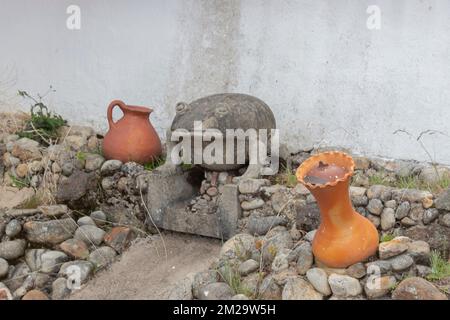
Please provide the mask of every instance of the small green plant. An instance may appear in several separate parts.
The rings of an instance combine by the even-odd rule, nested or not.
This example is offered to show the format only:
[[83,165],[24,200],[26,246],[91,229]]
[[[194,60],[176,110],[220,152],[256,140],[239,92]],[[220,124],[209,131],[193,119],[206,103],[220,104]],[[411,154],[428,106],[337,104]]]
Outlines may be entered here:
[[217,271],[224,282],[228,284],[235,294],[243,294],[248,297],[253,298],[254,292],[245,286],[242,282],[241,276],[237,269],[228,262],[227,261],[221,269]]
[[369,184],[372,185],[389,185],[389,182],[384,173],[385,172],[379,171],[381,172],[377,172],[369,177]]
[[149,163],[144,164],[144,166],[145,170],[150,171],[152,171],[158,167],[164,164],[165,162],[165,158],[163,157],[159,157],[154,160],[149,162]]
[[189,164],[183,163],[182,162],[181,167],[183,171],[187,171],[191,170],[194,166],[193,164]]
[[75,156],[78,161],[82,162],[86,161],[86,157],[87,157],[85,152],[79,151],[78,151]]
[[27,122],[24,129],[20,132],[17,134],[22,137],[26,137],[37,141],[47,146],[57,141],[58,139],[58,129],[68,123],[61,116],[50,111],[46,105],[42,101],[47,94],[54,91],[50,85],[50,89],[42,96],[38,94],[37,98],[33,97],[25,91],[18,91],[19,96],[32,101],[32,103],[30,111],[31,117]]
[[380,239],[380,243],[383,242],[387,242],[393,240],[395,237],[396,236],[392,233],[385,233],[381,235]]
[[430,280],[439,280],[450,276],[450,262],[445,259],[444,255],[439,252],[439,251],[434,250],[431,252],[430,259],[431,272],[428,276],[427,274],[427,279]]
[[290,167],[282,166],[281,172],[277,175],[275,179],[275,183],[287,186],[292,188],[295,187],[298,183],[297,177]]
[[12,183],[13,186],[20,189],[27,187],[30,187],[31,182],[30,181],[29,177],[21,178],[15,177],[14,175],[10,175],[10,176]]

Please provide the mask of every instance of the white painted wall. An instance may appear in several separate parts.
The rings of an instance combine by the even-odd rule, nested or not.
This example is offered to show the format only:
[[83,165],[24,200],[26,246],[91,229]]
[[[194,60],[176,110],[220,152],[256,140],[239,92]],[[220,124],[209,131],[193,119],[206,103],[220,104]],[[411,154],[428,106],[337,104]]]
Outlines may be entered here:
[[[0,109],[7,109],[16,106],[15,90],[22,89],[32,93],[44,92],[51,83],[57,92],[49,98],[52,107],[73,122],[89,124],[103,131],[107,129],[105,110],[110,100],[119,98],[131,104],[152,106],[155,110],[151,120],[161,135],[172,120],[176,101],[189,101],[216,92],[242,92],[254,95],[267,102],[273,109],[284,141],[295,147],[319,144],[349,147],[366,154],[408,159],[429,160],[419,143],[405,134],[393,134],[394,130],[403,129],[416,136],[423,130],[437,130],[443,133],[424,137],[423,142],[437,162],[450,163],[450,0],[222,0],[141,0],[0,0]],[[72,3],[81,7],[81,30],[71,31],[66,28],[66,9]],[[381,30],[369,30],[366,26],[368,5],[378,5],[381,10]],[[28,107],[21,101],[23,109]]]

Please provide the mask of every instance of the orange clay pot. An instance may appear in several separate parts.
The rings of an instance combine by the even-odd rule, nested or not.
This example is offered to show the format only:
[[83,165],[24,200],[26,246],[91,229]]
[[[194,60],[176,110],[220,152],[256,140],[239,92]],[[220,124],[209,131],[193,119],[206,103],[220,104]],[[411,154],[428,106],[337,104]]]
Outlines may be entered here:
[[[321,214],[321,223],[314,238],[312,246],[314,257],[320,262],[331,268],[343,268],[364,260],[375,253],[378,247],[379,239],[377,230],[371,222],[353,209],[349,194],[349,183],[354,170],[354,163],[352,158],[344,153],[338,152],[326,152],[312,156],[301,164],[296,173],[297,179],[309,189],[317,201]],[[305,177],[310,171],[318,166],[319,161],[328,164],[334,164],[347,170],[344,174],[333,181],[322,184],[312,184],[305,181]]]
[[[124,163],[133,161],[142,164],[148,163],[160,155],[162,151],[160,139],[149,120],[149,115],[153,110],[149,108],[136,106],[129,106],[119,100],[113,100],[108,107],[107,114],[110,129],[103,140],[103,152],[106,159],[117,159]],[[123,111],[124,116],[115,123],[112,116],[114,107],[118,106]]]

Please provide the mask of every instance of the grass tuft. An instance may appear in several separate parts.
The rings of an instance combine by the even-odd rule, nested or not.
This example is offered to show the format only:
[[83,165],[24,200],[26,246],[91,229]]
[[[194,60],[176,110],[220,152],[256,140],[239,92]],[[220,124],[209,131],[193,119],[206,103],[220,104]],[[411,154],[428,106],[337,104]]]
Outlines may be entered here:
[[430,259],[431,272],[428,276],[427,274],[427,279],[430,280],[439,280],[450,276],[450,262],[446,260],[442,254],[438,251],[434,250],[431,252]]

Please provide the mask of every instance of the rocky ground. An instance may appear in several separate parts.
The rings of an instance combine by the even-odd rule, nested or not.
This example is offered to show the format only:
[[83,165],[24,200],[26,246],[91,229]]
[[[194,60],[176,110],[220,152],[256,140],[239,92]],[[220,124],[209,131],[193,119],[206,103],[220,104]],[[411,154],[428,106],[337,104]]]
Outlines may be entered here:
[[[237,180],[238,173],[204,173],[198,194],[186,209],[192,213],[214,214],[218,195],[225,184],[233,183],[238,186],[242,214],[237,235],[225,242],[213,263],[208,256],[187,255],[205,262],[191,269],[192,276],[186,278],[176,274],[161,275],[172,281],[170,289],[161,287],[155,274],[149,273],[147,284],[141,284],[138,266],[128,279],[124,274],[126,264],[141,265],[150,257],[144,257],[140,241],[118,262],[123,253],[139,238],[149,239],[149,244],[171,236],[165,233],[161,237],[150,221],[145,207],[146,179],[151,170],[135,163],[122,163],[116,160],[105,161],[101,153],[101,136],[88,127],[68,126],[60,128],[58,143],[45,146],[31,139],[20,137],[12,131],[0,131],[0,278],[0,299],[64,299],[75,293],[74,298],[108,298],[107,290],[92,288],[112,283],[115,277],[119,287],[127,286],[141,298],[152,297],[150,283],[155,283],[155,291],[168,298],[191,299],[448,299],[450,275],[436,268],[436,253],[447,259],[450,240],[450,170],[445,167],[407,161],[396,161],[355,156],[356,168],[350,191],[354,207],[379,229],[382,241],[376,256],[345,269],[330,269],[315,263],[311,250],[311,242],[319,221],[319,212],[314,199],[307,189],[296,183],[293,173],[300,163],[318,150],[288,152],[284,147],[282,154],[285,169],[280,175],[266,179]],[[165,266],[190,264],[189,260],[171,261],[169,257]],[[113,298],[132,298],[132,293],[123,295],[115,291]],[[217,245],[218,240],[207,240]],[[78,292],[79,285],[85,289]]]

